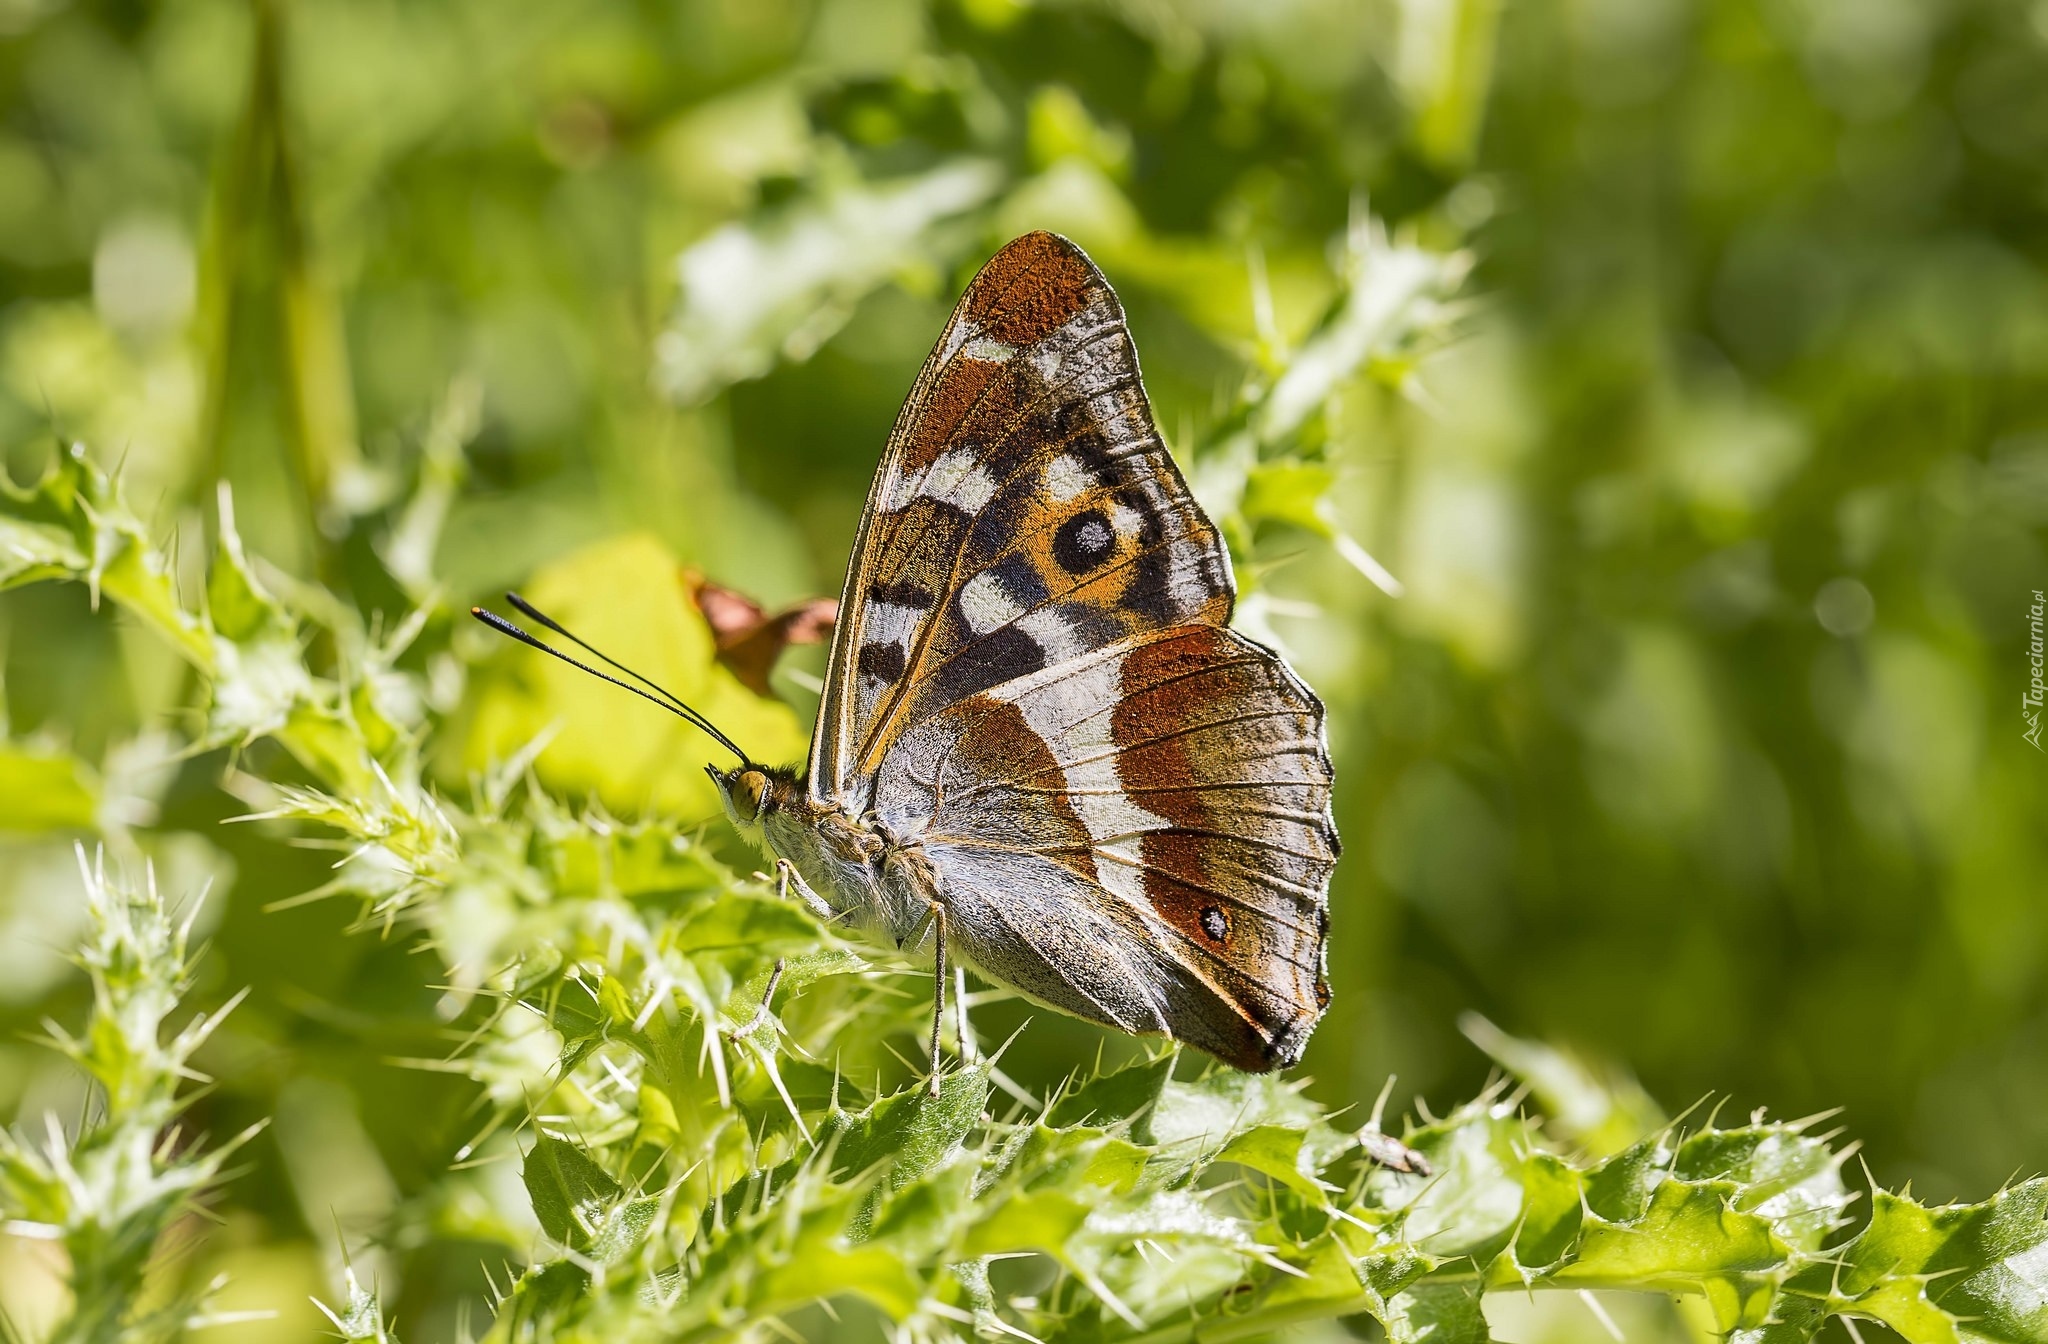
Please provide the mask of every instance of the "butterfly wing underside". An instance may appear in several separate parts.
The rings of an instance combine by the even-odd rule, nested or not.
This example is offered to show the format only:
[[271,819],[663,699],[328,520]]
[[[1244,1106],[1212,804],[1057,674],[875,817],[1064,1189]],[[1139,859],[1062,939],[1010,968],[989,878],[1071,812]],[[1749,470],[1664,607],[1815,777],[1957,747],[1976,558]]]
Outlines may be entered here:
[[1067,240],[1036,232],[1005,246],[972,281],[905,403],[872,488],[849,570],[811,757],[811,793],[921,840],[961,949],[981,968],[1054,1007],[1131,1031],[1166,1031],[1250,1070],[1292,1063],[1327,998],[1322,976],[1326,886],[1336,854],[1321,706],[1272,653],[1225,630],[1235,593],[1226,550],[1157,435],[1121,307],[1098,269]]

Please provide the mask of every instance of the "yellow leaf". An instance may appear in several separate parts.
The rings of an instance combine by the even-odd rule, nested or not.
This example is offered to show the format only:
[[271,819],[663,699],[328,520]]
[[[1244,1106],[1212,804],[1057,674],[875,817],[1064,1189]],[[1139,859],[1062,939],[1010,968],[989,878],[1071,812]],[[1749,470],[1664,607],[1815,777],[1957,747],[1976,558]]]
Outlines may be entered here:
[[[478,678],[465,763],[471,770],[507,757],[551,727],[555,734],[535,763],[540,778],[552,790],[595,794],[609,810],[629,814],[656,811],[684,818],[709,817],[720,811],[715,790],[701,768],[706,763],[730,766],[731,756],[703,733],[645,701],[599,682],[557,660],[509,644]],[[716,661],[712,632],[690,597],[679,562],[651,535],[630,534],[580,550],[542,569],[522,595],[590,643],[687,700],[758,761],[774,764],[801,759],[807,740],[789,706],[756,696]]]
[[91,828],[95,824],[98,803],[97,790],[84,765],[65,753],[9,744],[0,747],[0,830],[27,832]]

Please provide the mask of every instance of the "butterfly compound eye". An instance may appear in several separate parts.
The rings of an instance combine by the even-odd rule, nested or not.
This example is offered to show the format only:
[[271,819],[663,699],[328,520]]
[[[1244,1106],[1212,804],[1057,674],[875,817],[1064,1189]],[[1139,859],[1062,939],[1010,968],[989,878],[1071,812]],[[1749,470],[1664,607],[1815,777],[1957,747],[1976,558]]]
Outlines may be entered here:
[[764,773],[756,770],[744,770],[739,774],[734,787],[734,801],[744,816],[750,820],[759,815],[768,780]]

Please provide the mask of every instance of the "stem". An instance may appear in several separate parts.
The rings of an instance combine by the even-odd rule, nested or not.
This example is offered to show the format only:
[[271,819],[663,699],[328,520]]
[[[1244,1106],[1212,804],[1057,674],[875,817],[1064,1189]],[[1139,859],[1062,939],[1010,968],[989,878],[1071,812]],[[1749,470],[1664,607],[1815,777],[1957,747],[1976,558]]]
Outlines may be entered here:
[[[247,104],[218,179],[211,224],[201,321],[208,379],[201,429],[211,480],[226,475],[229,399],[242,327],[236,310],[250,288],[269,285],[262,305],[272,309],[283,358],[278,373],[286,414],[285,433],[315,574],[331,585],[339,576],[339,559],[323,525],[337,481],[359,465],[352,383],[340,313],[320,274],[285,94],[287,53],[283,0],[251,0],[253,39]],[[274,248],[269,275],[251,274],[246,258],[260,241]]]
[[[1303,1302],[1275,1308],[1263,1308],[1239,1315],[1187,1319],[1119,1340],[1117,1344],[1177,1344],[1181,1341],[1193,1341],[1197,1344],[1219,1344],[1266,1335],[1289,1326],[1370,1313],[1376,1305],[1370,1296],[1361,1294],[1354,1298]],[[1622,1291],[1669,1294],[1705,1292],[1701,1284],[1691,1281],[1641,1281],[1600,1278],[1567,1281],[1556,1279],[1537,1281],[1526,1286],[1532,1291],[1565,1290]],[[1482,1277],[1475,1271],[1434,1272],[1424,1282],[1431,1286],[1478,1282]]]

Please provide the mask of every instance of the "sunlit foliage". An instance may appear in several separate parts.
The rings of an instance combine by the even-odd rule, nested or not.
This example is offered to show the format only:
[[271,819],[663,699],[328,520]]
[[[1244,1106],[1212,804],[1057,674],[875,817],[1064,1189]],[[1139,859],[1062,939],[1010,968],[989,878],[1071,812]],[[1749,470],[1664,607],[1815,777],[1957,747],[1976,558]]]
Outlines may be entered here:
[[[0,0],[0,446],[13,481],[0,522],[0,1116],[17,1119],[10,1171],[127,1151],[166,1197],[139,1209],[137,1261],[59,1252],[114,1205],[10,1202],[0,1243],[0,1306],[30,1339],[65,1319],[67,1271],[138,1286],[136,1331],[267,1310],[210,1338],[359,1337],[710,1329],[675,1278],[724,1273],[717,1309],[782,1313],[777,1209],[846,1208],[886,1223],[843,1329],[1080,1331],[1183,1328],[1188,1301],[1264,1329],[1281,1280],[1360,1286],[1304,1305],[1466,1330],[1477,1317],[1446,1264],[1403,1262],[1451,1295],[1310,1254],[1470,1256],[1473,1276],[1579,1285],[1592,1222],[1535,1251],[1460,1214],[1457,1255],[1399,1229],[1405,1178],[1366,1177],[1348,1138],[1389,1074],[1452,1118],[1415,1130],[1432,1153],[1482,1141],[1518,1156],[1440,1184],[1530,1209],[1563,1190],[1620,1228],[1659,1206],[1601,1205],[1598,1184],[1646,1134],[1645,1181],[1741,1210],[1756,1263],[1693,1260],[1681,1285],[1646,1261],[1611,1282],[1683,1289],[1704,1317],[1604,1291],[1595,1301],[1634,1340],[1779,1318],[1792,1339],[1849,1303],[1911,1338],[1996,1312],[1955,1285],[2018,1254],[2004,1302],[2024,1299],[2030,1188],[1939,1216],[1883,1195],[1814,1128],[1736,1127],[1801,1155],[1828,1212],[1788,1231],[1749,1168],[1693,1169],[1708,1122],[1667,1123],[1646,1096],[1797,1114],[1842,1106],[1880,1185],[1969,1201],[2048,1164],[2048,846],[2041,756],[2023,737],[2033,592],[2048,585],[2048,17],[2024,1],[1696,0],[1507,5],[1491,0],[801,0],[375,5],[324,0]],[[1025,1027],[902,1178],[834,1159],[910,1079],[921,986],[906,966],[824,939],[709,819],[703,745],[628,698],[487,643],[462,608],[519,584],[769,753],[801,756],[819,652],[792,650],[763,701],[709,658],[692,572],[778,605],[833,590],[889,420],[965,275],[1007,236],[1055,227],[1087,246],[1124,295],[1163,430],[1233,545],[1247,630],[1283,645],[1330,705],[1345,856],[1333,895],[1332,1012],[1277,1123],[1306,1144],[1290,1178],[1227,1118],[1195,1156],[1047,1103],[1068,1078],[1135,1078],[1146,1050],[981,992],[972,1019],[987,1049]],[[89,1050],[109,911],[150,909],[148,872],[195,940],[156,968],[185,998],[152,1038],[210,1080],[111,1104]],[[997,1214],[943,1193],[1046,1180],[1103,1206],[1191,1190],[1231,1231],[1154,1256],[1149,1231],[974,1270]],[[1486,1311],[1505,1338],[1585,1338],[1599,1320],[1574,1294],[1494,1295]],[[1529,1086],[1541,1127],[1487,1102],[1489,1054]],[[1136,1165],[1008,1157],[1040,1129]],[[1221,1085],[1182,1060],[1161,1116]],[[790,961],[766,1020],[754,1017],[776,954]],[[204,1041],[179,1034],[249,991]],[[79,841],[108,876],[79,882]]]

